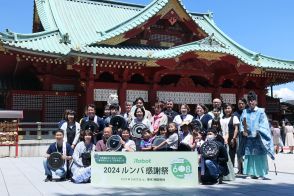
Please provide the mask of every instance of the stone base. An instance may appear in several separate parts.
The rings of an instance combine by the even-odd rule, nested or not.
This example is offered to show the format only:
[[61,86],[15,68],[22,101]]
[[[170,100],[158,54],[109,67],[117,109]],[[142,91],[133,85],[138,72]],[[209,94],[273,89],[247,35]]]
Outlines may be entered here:
[[[21,140],[19,143],[18,152],[18,156],[21,157],[38,157],[43,156],[45,155],[48,148],[51,143],[55,142],[55,140]],[[15,146],[0,146],[0,158],[3,157],[15,157]]]

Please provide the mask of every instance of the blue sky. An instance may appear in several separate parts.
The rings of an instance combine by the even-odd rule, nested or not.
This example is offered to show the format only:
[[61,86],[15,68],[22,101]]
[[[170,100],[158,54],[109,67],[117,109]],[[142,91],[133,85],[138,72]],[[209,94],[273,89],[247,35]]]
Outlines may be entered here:
[[[294,14],[293,10],[294,6],[294,1],[290,0],[281,0],[279,1],[269,0],[187,0],[182,0],[186,8],[192,12],[203,12],[212,11],[214,14],[214,19],[217,25],[228,35],[240,44],[249,49],[267,55],[283,59],[294,60]],[[0,10],[0,32],[8,28],[13,31],[23,33],[30,33],[32,29],[33,9],[33,0],[0,0],[1,5]],[[285,99],[294,99],[294,82],[274,87],[274,93]],[[143,4],[148,4],[152,0],[124,0],[125,2],[129,2]]]

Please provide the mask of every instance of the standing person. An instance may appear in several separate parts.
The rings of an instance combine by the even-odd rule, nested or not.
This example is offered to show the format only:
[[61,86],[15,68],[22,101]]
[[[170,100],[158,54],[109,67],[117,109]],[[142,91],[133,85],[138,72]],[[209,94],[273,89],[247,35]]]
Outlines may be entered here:
[[105,105],[104,108],[104,114],[102,118],[103,120],[107,119],[110,115],[111,114],[110,110],[110,106],[109,105]]
[[167,117],[168,119],[168,123],[169,123],[173,122],[174,118],[179,114],[177,112],[173,110],[174,105],[173,101],[169,100],[166,102],[166,111],[165,109],[164,113]]
[[168,121],[168,119],[166,115],[164,114],[163,110],[164,104],[160,102],[157,103],[156,102],[154,107],[155,113],[151,120],[151,123],[153,127],[153,135],[156,135],[160,126],[163,125],[167,125]]
[[[212,113],[214,114],[214,118],[210,119],[208,122],[208,128],[211,128],[214,121],[220,121],[220,110],[217,108],[213,108]],[[220,134],[219,131],[218,134]]]
[[[244,142],[242,140],[244,136],[241,133],[240,135],[240,130],[239,130],[237,146],[237,154],[238,166],[238,170],[237,175],[243,175],[243,157],[240,152],[240,144]],[[245,98],[240,98],[238,101],[238,109],[233,114],[233,116],[237,116],[240,122],[240,118],[243,112],[243,111],[247,106],[247,102]]]
[[69,111],[72,111],[68,109],[66,109],[63,114],[63,115],[62,119],[58,122],[58,128],[60,129],[64,122],[65,124],[67,117]]
[[145,114],[145,110],[142,108],[136,108],[135,113],[134,119],[132,121],[129,126],[131,130],[132,128],[135,124],[142,123],[153,133],[153,126],[152,126],[150,121],[146,118],[144,118]]
[[283,124],[285,132],[285,146],[288,146],[290,151],[289,154],[293,154],[294,142],[294,129],[290,122],[286,122],[286,125],[284,121],[283,120]]
[[81,183],[90,182],[91,174],[91,152],[93,152],[95,148],[95,146],[92,142],[92,138],[93,134],[92,134],[91,130],[86,130],[84,133],[84,141],[79,142],[76,147],[73,154],[73,165],[72,163],[71,171],[73,175],[71,180],[75,183]]
[[67,115],[66,120],[63,124],[60,129],[64,131],[64,141],[70,144],[73,150],[79,141],[80,135],[80,125],[77,121],[76,123],[76,114],[74,111],[70,110]]
[[56,169],[56,170],[50,167],[48,163],[48,159],[52,153],[57,152],[62,154],[62,159],[66,162],[72,160],[73,150],[71,147],[68,143],[64,142],[64,135],[63,130],[60,129],[55,132],[55,138],[56,142],[52,143],[49,147],[46,153],[45,158],[47,158],[43,161],[43,165],[45,170],[45,174],[47,177],[45,180],[45,182],[52,181],[52,171],[55,172],[56,175],[60,177],[60,181],[62,181],[66,179],[66,178],[67,166],[66,168],[67,163],[63,164],[65,165],[58,169]]
[[85,128],[85,123],[89,122],[90,121],[94,122],[98,127],[98,131],[94,132],[93,133],[93,140],[95,145],[99,139],[100,140],[102,137],[104,126],[105,128],[104,120],[96,115],[96,111],[95,106],[94,104],[89,104],[87,107],[87,112],[88,116],[83,118],[81,124],[82,129],[84,126]]
[[123,116],[127,122],[129,126],[130,122],[131,124],[132,119],[131,110],[133,105],[132,102],[126,102],[125,105],[125,114],[124,112]]
[[112,128],[110,127],[105,127],[103,131],[103,136],[101,140],[100,140],[96,143],[96,147],[95,150],[99,152],[103,151],[107,151],[108,150],[106,145],[107,141],[109,138],[110,137],[112,136]]
[[157,146],[153,146],[153,150],[156,151],[162,147],[167,144],[168,146],[168,151],[176,151],[178,148],[179,140],[177,126],[175,123],[169,123],[168,126],[167,139],[163,142]]
[[208,128],[208,124],[209,120],[213,119],[212,118],[208,113],[207,115],[208,110],[206,106],[202,104],[197,104],[196,107],[196,112],[195,110],[196,116],[195,114],[195,119],[197,119],[201,121],[203,127],[203,131],[205,131],[206,132]]
[[[118,115],[122,116],[120,114],[120,106],[118,104],[114,103],[109,106],[110,112],[110,116],[107,117],[104,121],[105,126],[108,127],[113,125],[110,125],[110,122],[112,118]],[[124,121],[123,124],[121,128],[123,129],[127,128],[127,123],[125,119],[123,118]],[[113,130],[113,132],[115,132],[118,130]]]
[[193,118],[193,116],[187,113],[191,112],[190,111],[190,107],[186,104],[182,104],[180,107],[180,113],[182,113],[178,115],[174,118],[173,122],[177,125],[177,129],[180,129],[180,125],[185,121],[186,122],[192,122]]
[[274,160],[274,154],[273,141],[269,127],[268,120],[263,108],[257,107],[257,96],[253,91],[249,92],[247,97],[249,108],[244,110],[241,116],[241,120],[242,122],[240,128],[241,134],[247,137],[246,142],[242,151],[242,155],[245,154],[243,173],[248,176],[247,179],[253,178],[257,178],[261,180],[266,179],[264,178],[268,173],[269,168],[268,166],[267,153]]
[[247,102],[245,98],[242,98],[238,100],[238,108],[233,114],[233,115],[238,117],[239,121],[241,116],[243,112],[243,111],[246,107],[247,106]]
[[237,145],[238,129],[240,122],[237,116],[233,116],[233,109],[231,104],[224,104],[224,115],[222,119],[220,120],[221,126],[224,136],[225,144],[228,145],[230,159],[234,167],[235,163],[235,157],[237,150]]
[[277,153],[278,155],[280,143],[281,131],[279,127],[278,121],[274,121],[276,120],[272,121],[272,125],[271,129],[273,137],[273,141],[275,148],[276,155]]
[[[213,99],[213,100],[212,104],[213,108],[218,108],[219,109],[221,113],[220,114],[220,118],[224,117],[223,116],[222,104],[222,100],[218,98],[217,98]],[[207,114],[211,115],[212,118],[214,118],[214,115],[212,111]]]
[[146,118],[150,121],[151,121],[152,115],[150,111],[145,109],[144,105],[144,101],[143,98],[140,97],[135,100],[135,104],[132,108],[131,110],[132,118],[133,120],[135,117],[135,110],[138,108],[140,108],[144,110],[145,111],[144,118]]

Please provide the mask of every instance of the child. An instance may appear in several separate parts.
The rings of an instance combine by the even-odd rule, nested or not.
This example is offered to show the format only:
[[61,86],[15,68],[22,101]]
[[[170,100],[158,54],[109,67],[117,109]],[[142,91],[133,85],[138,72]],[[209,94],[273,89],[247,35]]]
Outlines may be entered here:
[[203,133],[201,133],[201,132],[194,129],[192,133],[193,137],[192,150],[199,152],[197,153],[200,154],[200,148],[201,146],[204,142],[203,137]]
[[147,128],[144,128],[142,131],[142,135],[143,139],[141,140],[140,147],[141,151],[151,151],[152,149],[152,140],[153,140],[151,131]]
[[177,127],[176,123],[169,123],[168,126],[167,139],[159,145],[158,146],[154,146],[153,149],[155,152],[158,148],[159,149],[163,146],[167,144],[168,145],[168,149],[166,150],[171,151],[176,151],[178,148],[178,140],[179,140]]
[[166,138],[167,130],[167,126],[165,125],[161,125],[159,128],[159,130],[157,134],[157,136],[159,136],[165,138]]

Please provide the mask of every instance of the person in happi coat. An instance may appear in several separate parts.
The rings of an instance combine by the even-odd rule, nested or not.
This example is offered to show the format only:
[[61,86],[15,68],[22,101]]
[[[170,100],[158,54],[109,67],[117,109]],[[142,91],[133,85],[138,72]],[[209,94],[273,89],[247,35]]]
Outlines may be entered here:
[[248,103],[248,108],[244,110],[240,118],[242,123],[240,125],[240,132],[243,136],[247,137],[246,141],[243,147],[239,147],[242,149],[242,155],[244,155],[244,159],[243,172],[249,180],[250,178],[263,180],[268,173],[269,170],[267,156],[268,154],[274,160],[274,150],[273,141],[267,117],[263,108],[257,107],[257,96],[253,91],[249,92],[247,97]]

